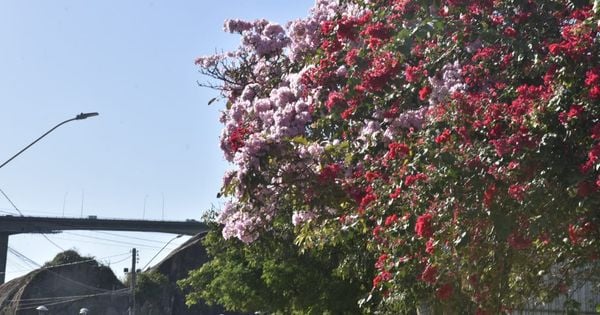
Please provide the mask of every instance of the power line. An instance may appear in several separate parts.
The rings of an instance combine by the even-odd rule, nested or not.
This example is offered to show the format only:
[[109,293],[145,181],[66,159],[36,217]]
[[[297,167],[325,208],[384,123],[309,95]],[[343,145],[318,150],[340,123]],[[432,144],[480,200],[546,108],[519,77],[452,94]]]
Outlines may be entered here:
[[70,232],[63,232],[66,234],[82,237],[100,240],[113,242],[121,244],[126,244],[132,246],[136,246],[154,248],[160,248],[157,246],[151,246],[151,245],[135,243],[112,239],[99,237],[94,236],[86,235]]
[[22,213],[12,201],[4,191],[0,188],[0,191],[2,194],[9,202],[18,213],[22,216],[25,216]]
[[[122,235],[122,234],[108,232],[102,231],[93,231],[96,233],[104,234],[118,237],[132,239],[140,240],[150,242],[162,244],[165,242],[161,241],[160,241],[143,238],[126,235]],[[182,244],[177,244],[180,245]]]
[[59,249],[64,252],[65,250],[65,249],[50,239],[46,234],[42,233],[42,236],[52,244]]
[[[121,290],[110,291],[101,293],[85,295],[78,296],[74,296],[74,298],[67,299],[61,298],[56,298],[55,302],[47,303],[49,302],[32,301],[24,303],[20,303],[19,307],[16,311],[31,309],[38,307],[40,303],[42,303],[47,306],[60,304],[72,302],[98,296],[126,293],[121,295],[127,295],[128,289],[119,289]],[[17,302],[21,300],[12,300]],[[53,301],[49,297],[49,301]]]
[[[22,217],[24,216],[22,212],[19,209],[13,202],[5,192],[0,188],[0,191],[2,194],[9,202],[13,207]],[[41,233],[44,238],[53,245],[62,251],[66,250],[51,240],[43,233]]]
[[[115,243],[102,242],[84,239],[78,239],[59,237],[53,237],[56,239],[74,242],[87,243],[100,245],[109,247],[130,248],[132,247],[129,245],[119,244],[119,242],[115,241],[113,242]],[[145,246],[139,245],[138,247],[148,248],[152,249],[156,249],[160,247],[155,246],[143,245]]]
[[109,262],[109,264],[117,264],[123,262],[130,259],[128,258],[130,257],[126,257],[122,259],[114,262]]
[[65,299],[77,298],[86,297],[90,297],[94,296],[103,295],[120,292],[124,292],[128,290],[127,288],[123,288],[125,289],[121,289],[113,291],[95,294],[76,295],[68,296],[59,296],[51,297],[35,298],[21,299],[17,299],[7,300],[10,302],[22,302],[35,301],[39,301]]
[[[109,258],[117,257],[125,255],[129,256],[131,254],[128,252],[125,253],[117,254],[100,258],[94,258],[75,262],[56,265],[47,266],[43,266],[37,269],[41,270],[45,270],[49,268],[52,268],[64,266],[80,264],[90,262],[90,261],[94,261],[98,262],[102,264],[107,264],[99,261]],[[16,273],[20,272],[36,270],[36,268],[27,268],[23,266],[16,262],[11,262],[21,267],[21,268],[25,268],[27,269],[16,270],[5,272],[8,273]],[[108,261],[108,264],[114,263],[118,263],[123,261],[129,259],[129,257],[124,257],[126,258],[116,261],[117,262]],[[13,254],[18,257],[14,252]]]
[[27,263],[31,264],[36,265],[40,268],[45,270],[50,273],[55,275],[57,277],[62,278],[62,279],[83,287],[98,291],[105,292],[111,290],[102,289],[91,286],[71,279],[63,276],[58,273],[53,271],[49,269],[45,269],[39,264],[29,258],[13,248],[9,246],[8,248],[10,252],[17,256],[18,258]]

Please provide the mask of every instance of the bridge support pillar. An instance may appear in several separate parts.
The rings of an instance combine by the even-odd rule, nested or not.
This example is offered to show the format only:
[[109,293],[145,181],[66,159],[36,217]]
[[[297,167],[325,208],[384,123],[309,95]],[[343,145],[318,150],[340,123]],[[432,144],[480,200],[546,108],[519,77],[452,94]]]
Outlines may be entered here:
[[5,281],[6,270],[7,256],[8,246],[9,234],[7,233],[0,233],[0,284],[3,284]]

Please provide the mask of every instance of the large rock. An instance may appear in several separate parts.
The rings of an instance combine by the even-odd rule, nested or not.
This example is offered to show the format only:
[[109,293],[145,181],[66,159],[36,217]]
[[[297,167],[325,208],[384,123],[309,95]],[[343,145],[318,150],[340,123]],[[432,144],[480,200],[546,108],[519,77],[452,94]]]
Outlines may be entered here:
[[79,310],[84,307],[90,310],[89,314],[100,315],[116,315],[127,314],[129,294],[122,283],[118,280],[109,267],[103,266],[94,261],[83,261],[54,266],[49,266],[33,271],[22,277],[14,279],[0,286],[0,315],[38,315],[36,308],[42,305],[47,307],[50,315],[66,315],[79,314]]
[[237,313],[226,312],[220,307],[211,307],[203,303],[199,303],[189,308],[185,304],[185,292],[176,286],[177,281],[187,277],[189,272],[200,267],[210,260],[202,243],[202,239],[205,234],[197,234],[171,253],[159,263],[145,272],[157,272],[165,275],[172,286],[171,293],[169,297],[170,305],[167,309],[162,310],[162,313],[157,312],[157,307],[153,307],[147,303],[141,306],[141,314],[172,315],[209,315],[228,314],[232,315]]

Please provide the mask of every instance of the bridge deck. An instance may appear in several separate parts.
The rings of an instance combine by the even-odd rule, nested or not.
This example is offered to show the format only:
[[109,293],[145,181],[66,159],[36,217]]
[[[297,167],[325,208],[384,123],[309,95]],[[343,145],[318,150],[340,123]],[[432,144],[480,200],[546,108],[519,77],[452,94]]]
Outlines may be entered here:
[[7,234],[36,233],[51,233],[66,230],[99,230],[122,231],[157,232],[189,235],[193,235],[207,231],[208,227],[203,223],[194,220],[182,221],[164,221],[142,220],[112,219],[100,219],[95,217],[81,218],[45,217],[21,216],[0,216],[0,233]]

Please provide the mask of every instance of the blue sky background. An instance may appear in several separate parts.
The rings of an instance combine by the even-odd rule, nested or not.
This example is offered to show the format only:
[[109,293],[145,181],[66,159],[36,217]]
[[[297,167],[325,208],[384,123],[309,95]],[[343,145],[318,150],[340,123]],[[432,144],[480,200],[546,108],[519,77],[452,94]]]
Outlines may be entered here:
[[[161,219],[164,199],[164,219],[171,220],[199,219],[203,211],[219,204],[216,195],[220,187],[222,173],[228,168],[217,143],[221,127],[218,121],[221,104],[206,105],[218,92],[197,87],[196,80],[203,80],[192,63],[197,56],[235,48],[239,41],[239,37],[222,32],[223,21],[228,18],[265,18],[282,23],[306,15],[313,0],[144,1],[0,1],[0,162],[4,161],[54,125],[81,112],[99,112],[100,116],[64,125],[0,170],[0,187],[26,215],[63,216],[75,217],[92,215],[111,218]],[[96,232],[74,231],[48,236],[62,248],[77,248],[83,254],[95,256],[109,262],[118,277],[123,277],[122,269],[130,264],[126,254],[133,246],[140,250],[140,266],[144,265],[173,235],[149,233]],[[14,235],[8,245],[41,265],[61,250],[39,235]],[[33,268],[9,253],[7,280],[21,275]],[[0,196],[0,215],[14,211],[9,202]],[[171,244],[180,244],[186,239],[182,237]]]

